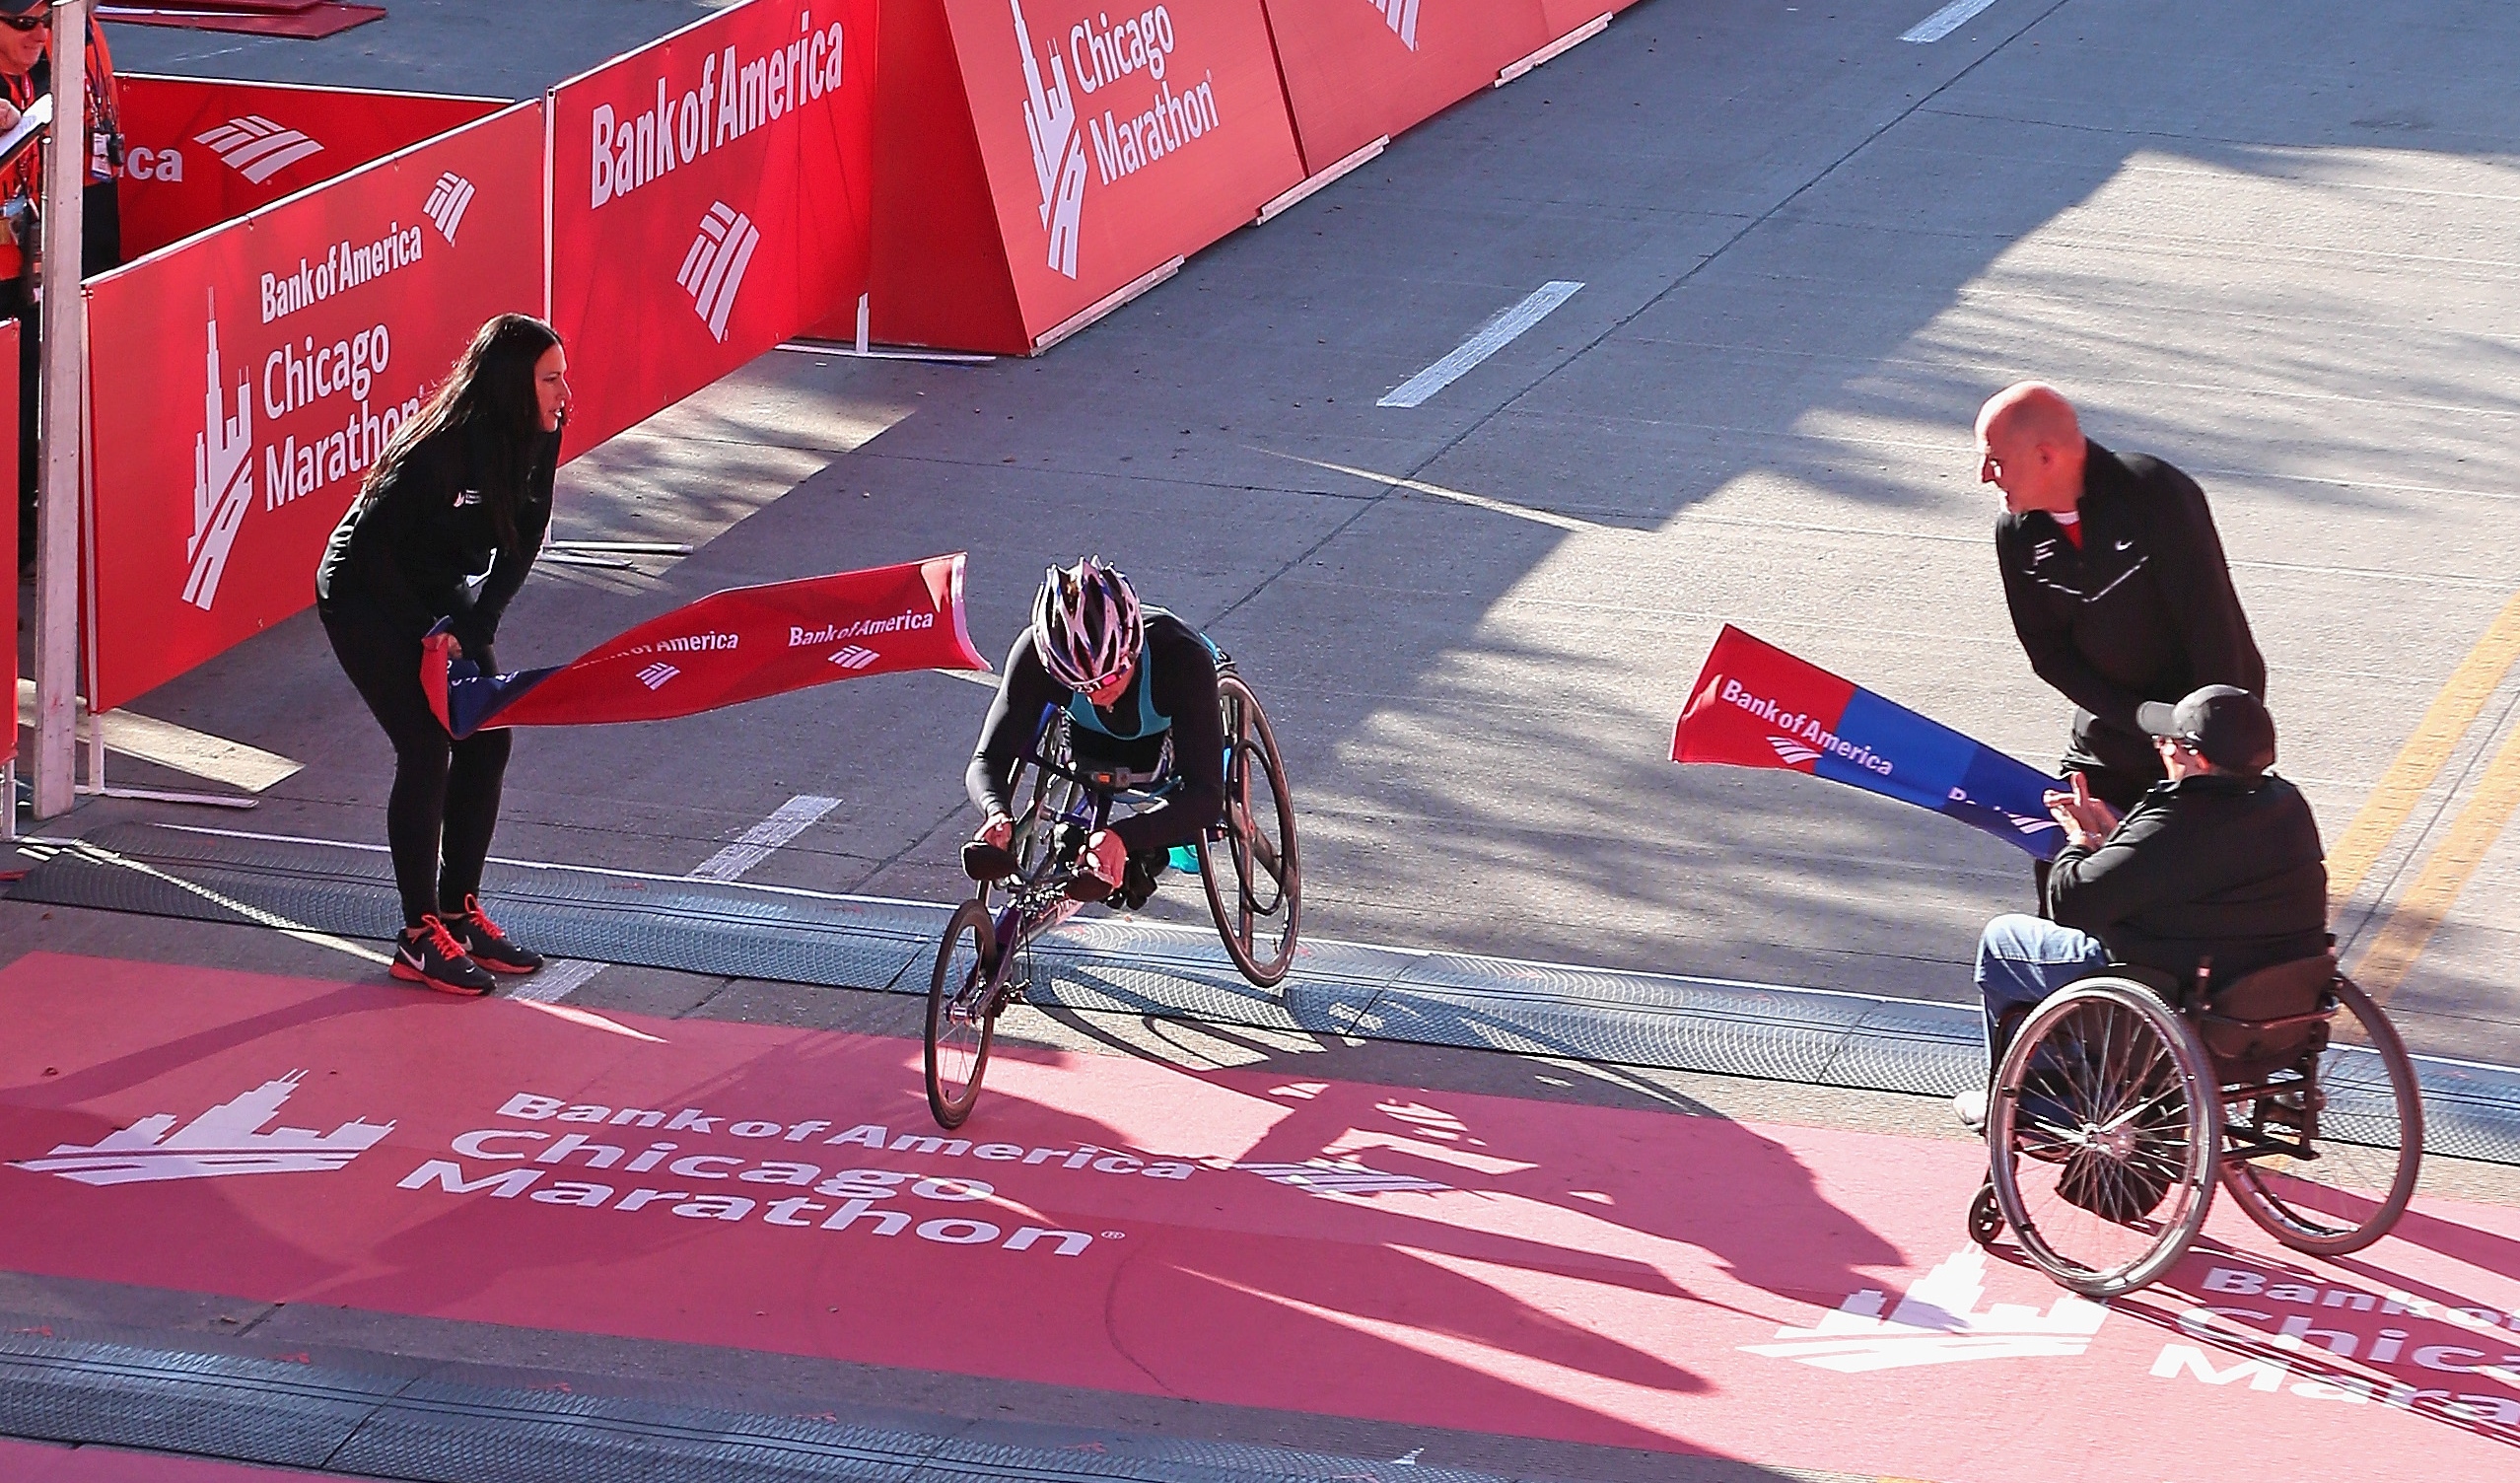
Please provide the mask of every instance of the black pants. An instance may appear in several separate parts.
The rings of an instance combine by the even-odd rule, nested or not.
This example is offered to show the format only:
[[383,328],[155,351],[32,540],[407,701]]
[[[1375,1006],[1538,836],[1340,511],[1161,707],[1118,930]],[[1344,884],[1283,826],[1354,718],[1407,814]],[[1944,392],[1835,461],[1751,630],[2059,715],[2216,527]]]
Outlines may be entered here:
[[407,926],[418,926],[423,915],[460,910],[466,896],[476,893],[496,821],[511,742],[507,730],[482,731],[458,742],[451,739],[429,706],[419,682],[420,635],[346,608],[322,612],[325,629],[340,665],[393,744],[397,764],[387,807],[387,839]]

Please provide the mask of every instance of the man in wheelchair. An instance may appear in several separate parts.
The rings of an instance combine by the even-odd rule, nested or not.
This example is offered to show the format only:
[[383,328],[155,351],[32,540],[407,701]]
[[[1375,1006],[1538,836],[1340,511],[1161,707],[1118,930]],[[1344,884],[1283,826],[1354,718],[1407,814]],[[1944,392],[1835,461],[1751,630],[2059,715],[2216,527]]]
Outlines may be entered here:
[[[2210,684],[2170,705],[2148,702],[2136,713],[2168,771],[2122,819],[2073,776],[2073,790],[2045,796],[2067,840],[2046,883],[2047,919],[2010,913],[1990,921],[1979,944],[1975,978],[1984,1000],[1991,1064],[2033,1005],[2079,979],[2111,970],[2174,993],[2207,966],[2210,992],[2265,966],[2320,957],[2327,950],[2325,859],[2312,811],[2295,787],[2268,771],[2275,759],[2275,729],[2263,703],[2244,689]],[[1989,1094],[1979,1090],[1955,1096],[1955,1110],[1972,1128],[1985,1126]]]
[[1065,710],[1070,751],[1081,772],[1104,774],[1121,787],[1140,787],[1163,777],[1161,797],[1085,839],[1080,861],[1132,910],[1146,903],[1173,847],[1190,845],[1224,816],[1225,741],[1219,700],[1217,652],[1197,630],[1161,608],[1143,607],[1126,577],[1097,557],[1085,557],[1071,569],[1049,568],[1034,604],[1032,620],[1011,651],[966,776],[966,791],[987,821],[963,851],[964,871],[975,880],[996,880],[1015,872],[1013,776],[1049,709]]

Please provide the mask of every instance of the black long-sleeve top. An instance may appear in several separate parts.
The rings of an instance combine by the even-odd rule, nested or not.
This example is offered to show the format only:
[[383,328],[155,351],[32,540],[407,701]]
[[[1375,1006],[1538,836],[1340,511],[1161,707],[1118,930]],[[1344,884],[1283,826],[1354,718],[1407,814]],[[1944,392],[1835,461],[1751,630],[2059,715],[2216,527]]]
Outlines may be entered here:
[[2036,673],[2077,705],[2067,765],[2092,765],[2159,775],[2150,741],[2134,720],[2135,709],[2145,701],[2174,702],[2204,684],[2230,684],[2264,697],[2267,672],[2229,576],[2224,553],[2202,489],[2178,468],[2147,456],[2120,456],[2087,441],[2079,547],[2046,512],[2001,515],[1995,528],[1997,557],[2013,625]]
[[[1189,844],[1224,814],[1224,741],[1214,654],[1196,631],[1170,613],[1149,609],[1140,674],[1111,709],[1093,711],[1102,734],[1071,724],[1071,746],[1084,755],[1120,761],[1144,770],[1169,728],[1178,786],[1164,800],[1109,825],[1132,855]],[[970,800],[985,812],[1018,814],[1008,789],[1016,763],[1032,741],[1045,705],[1067,708],[1078,693],[1057,682],[1043,666],[1028,627],[1016,640],[1006,661],[998,694],[988,713],[965,781]]]
[[2055,921],[2098,937],[2116,962],[2158,969],[2183,982],[2209,956],[2217,987],[2264,966],[2317,955],[2326,949],[2327,880],[2315,817],[2298,790],[2281,778],[2203,774],[2155,785],[2096,849],[2070,845],[2057,856],[2048,880],[2046,900]]
[[[328,614],[350,613],[417,637],[446,617],[468,656],[486,656],[503,614],[539,551],[550,519],[559,433],[537,437],[516,514],[516,544],[503,547],[483,490],[494,465],[489,434],[474,427],[435,432],[412,448],[393,470],[365,489],[334,530],[315,577],[318,605]],[[476,593],[468,581],[485,571],[489,574]]]

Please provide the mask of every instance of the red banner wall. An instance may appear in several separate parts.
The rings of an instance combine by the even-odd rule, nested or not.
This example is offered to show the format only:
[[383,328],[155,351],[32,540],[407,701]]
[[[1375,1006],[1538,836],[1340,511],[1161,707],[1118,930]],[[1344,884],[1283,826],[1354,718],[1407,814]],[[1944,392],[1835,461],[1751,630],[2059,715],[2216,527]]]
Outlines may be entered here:
[[496,313],[541,309],[539,234],[519,227],[539,220],[541,106],[526,103],[89,283],[96,516],[97,711],[112,708],[309,605],[321,547],[387,437],[417,409],[484,320]]
[[[1532,53],[1569,27],[1552,29],[1541,0],[1265,0],[1307,173],[1317,173],[1378,137],[1396,134],[1494,83],[1502,67]],[[1609,8],[1608,0],[1591,0],[1593,8],[1582,20]]]
[[[1027,354],[1043,334],[1173,258],[1195,251],[1251,220],[1260,206],[1303,177],[1260,0],[1176,0],[1115,18],[1099,0],[906,0],[886,25],[906,25],[925,41],[914,56],[927,70],[889,78],[880,151],[929,150],[948,156],[929,178],[887,173],[878,206],[875,333],[887,340]],[[974,266],[969,224],[994,217],[1002,259],[988,253]],[[1015,321],[972,325],[972,299],[1004,303],[1011,286]],[[934,43],[939,7],[950,46]],[[985,183],[986,213],[967,194]]]
[[134,75],[120,78],[122,124],[128,141],[119,191],[126,261],[505,107],[500,101],[245,82]]
[[750,0],[560,86],[551,94],[549,293],[553,321],[569,345],[577,399],[563,453],[573,457],[693,392],[802,330],[852,310],[866,288],[871,241],[876,0]]

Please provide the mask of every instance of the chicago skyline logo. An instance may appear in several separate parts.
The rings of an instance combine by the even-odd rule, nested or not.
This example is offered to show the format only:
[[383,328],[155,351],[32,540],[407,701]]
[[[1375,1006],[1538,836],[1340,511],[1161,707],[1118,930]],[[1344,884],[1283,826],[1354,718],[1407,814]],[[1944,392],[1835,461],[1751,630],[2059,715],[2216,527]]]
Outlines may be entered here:
[[181,599],[205,612],[213,606],[224,570],[253,494],[250,383],[242,376],[236,386],[236,409],[232,417],[226,412],[214,296],[208,296],[207,388],[204,406],[204,432],[196,437],[193,529],[186,547],[188,571]]
[[1366,0],[1370,5],[1383,16],[1394,35],[1399,37],[1407,48],[1413,51],[1417,49],[1416,29],[1421,0]]
[[258,115],[245,115],[198,135],[194,141],[211,148],[225,164],[245,175],[248,180],[259,185],[282,169],[322,151],[323,146],[305,134]]
[[1084,140],[1077,127],[1077,113],[1062,60],[1055,50],[1049,56],[1051,85],[1045,89],[1019,0],[1009,0],[1027,91],[1023,113],[1040,198],[1039,214],[1048,237],[1047,265],[1073,280],[1077,275],[1077,255],[1086,173]]
[[90,1185],[153,1182],[256,1173],[338,1170],[385,1138],[395,1125],[390,1121],[376,1125],[358,1117],[323,1135],[310,1129],[283,1127],[265,1133],[258,1130],[275,1116],[307,1074],[301,1069],[213,1107],[178,1128],[175,1114],[156,1113],[89,1145],[60,1144],[44,1158],[13,1162],[12,1166],[54,1174]]
[[2073,1294],[2062,1294],[2044,1313],[2029,1305],[1994,1304],[1978,1311],[1985,1285],[1987,1253],[1973,1246],[1956,1252],[1915,1283],[1893,1307],[1881,1289],[1859,1289],[1809,1328],[1780,1327],[1773,1343],[1743,1347],[1745,1352],[1848,1374],[1983,1360],[2079,1356],[2085,1354],[2107,1315],[2107,1306]]
[[829,662],[846,670],[855,671],[863,670],[878,661],[880,657],[878,652],[853,644],[834,653],[829,658]]
[[639,671],[636,677],[653,692],[659,689],[681,672],[678,668],[664,662],[657,662]]
[[716,340],[725,341],[728,321],[745,272],[762,235],[747,216],[719,200],[701,220],[698,233],[677,276],[677,283],[691,295],[697,313]]
[[449,171],[441,176],[431,190],[423,210],[451,246],[454,242],[460,222],[475,193],[475,188],[469,180]]

